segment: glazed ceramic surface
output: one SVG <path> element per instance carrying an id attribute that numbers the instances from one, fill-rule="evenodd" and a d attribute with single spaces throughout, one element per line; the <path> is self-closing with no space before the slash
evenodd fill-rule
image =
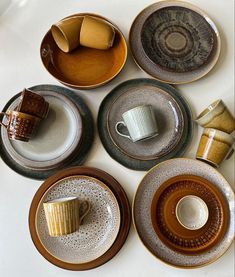
<path id="1" fill-rule="evenodd" d="M 141 105 L 143 106 L 138 106 L 131 109 L 125 112 L 122 116 L 122 117 L 124 121 L 120 121 L 116 123 L 115 128 L 116 132 L 120 135 L 129 139 L 134 142 L 147 139 L 152 138 L 158 135 L 158 128 L 155 116 L 153 109 L 151 105 Z M 126 127 L 130 135 L 126 135 L 120 131 L 119 132 L 119 127 L 120 127 L 122 126 Z"/>
<path id="2" fill-rule="evenodd" d="M 182 155 L 190 141 L 192 129 L 192 122 L 190 109 L 185 101 L 173 87 L 158 82 L 152 79 L 134 79 L 125 82 L 119 85 L 110 92 L 103 101 L 100 107 L 98 117 L 98 128 L 100 137 L 103 144 L 108 153 L 116 160 L 127 167 L 137 170 L 147 170 L 161 161 L 173 157 Z M 157 137 L 142 142 L 134 143 L 125 138 L 120 137 L 115 130 L 115 125 L 117 121 L 122 119 L 122 115 L 125 111 L 142 104 L 148 104 L 152 105 L 155 114 L 157 118 L 159 133 Z"/>
<path id="3" fill-rule="evenodd" d="M 49 121 L 45 121 L 41 127 L 46 129 L 54 139 L 51 143 L 45 142 L 44 153 L 36 154 L 35 149 L 39 152 L 40 147 L 38 146 L 32 150 L 29 144 L 29 148 L 20 148 L 18 144 L 16 149 L 11 145 L 5 144 L 10 142 L 5 139 L 3 127 L 1 128 L 0 137 L 1 142 L 0 147 L 1 157 L 8 166 L 20 174 L 30 178 L 40 179 L 44 179 L 53 174 L 60 169 L 70 166 L 80 165 L 85 159 L 91 147 L 93 140 L 93 121 L 91 113 L 81 97 L 68 89 L 57 86 L 49 85 L 34 86 L 31 89 L 39 93 L 53 95 L 53 97 L 48 97 L 50 98 L 52 106 L 48 117 Z M 20 94 L 19 94 L 10 99 L 4 108 L 4 112 L 19 98 Z M 50 122 L 50 118 L 54 126 L 58 136 L 55 140 L 53 131 L 51 134 L 50 125 L 46 124 Z M 36 164 L 36 168 L 29 165 L 29 166 L 24 165 L 22 159 L 28 162 L 32 159 L 32 164 Z M 13 150 L 17 154 L 18 160 L 15 155 L 13 159 L 12 153 L 9 149 Z M 52 150 L 48 156 L 48 147 Z M 58 143 L 57 148 L 54 148 L 54 143 Z M 64 127 L 58 126 L 59 121 Z M 63 155 L 67 156 L 68 160 L 64 159 Z M 81 121 L 83 125 L 83 130 L 81 130 Z M 42 166 L 45 161 L 46 167 Z M 57 120 L 54 120 L 57 113 Z M 53 163 L 58 165 L 53 167 Z M 71 148 L 74 150 L 71 154 Z M 61 156 L 57 155 L 59 151 Z M 67 155 L 69 151 L 71 155 Z M 60 163 L 56 162 L 60 159 Z M 43 132 L 45 136 L 47 134 Z M 59 136 L 62 136 L 63 140 Z M 28 152 L 24 150 L 28 149 Z"/>
<path id="4" fill-rule="evenodd" d="M 32 239 L 39 252 L 50 262 L 60 267 L 71 270 L 81 270 L 90 269 L 101 265 L 109 260 L 119 251 L 126 239 L 129 229 L 131 221 L 129 202 L 123 189 L 119 183 L 108 174 L 98 169 L 86 167 L 75 167 L 61 171 L 48 179 L 43 183 L 35 195 L 32 202 L 29 215 L 29 226 Z M 44 201 L 63 196 L 77 196 L 81 199 L 87 199 L 91 205 L 91 209 L 80 227 L 79 231 L 67 236 L 56 238 L 56 240 L 50 237 L 46 229 L 45 215 L 43 211 L 42 204 Z"/>
<path id="5" fill-rule="evenodd" d="M 227 133 L 232 133 L 235 129 L 235 120 L 234 118 L 222 100 L 217 100 L 211 104 L 204 110 L 200 113 L 196 119 L 197 123 L 205 128 L 212 128 L 220 130 Z"/>
<path id="6" fill-rule="evenodd" d="M 50 74 L 63 84 L 76 89 L 89 89 L 100 86 L 112 80 L 122 69 L 126 61 L 127 55 L 127 48 L 124 36 L 122 34 L 119 29 L 107 20 L 100 16 L 91 14 L 77 14 L 80 16 L 90 15 L 99 19 L 103 19 L 106 23 L 111 25 L 115 30 L 115 39 L 112 47 L 106 51 L 81 46 L 77 48 L 68 55 L 58 48 L 52 36 L 51 31 L 48 32 L 43 39 L 41 45 L 41 58 L 44 66 Z"/>
<path id="7" fill-rule="evenodd" d="M 234 140 L 233 136 L 229 134 L 219 130 L 210 128 L 205 128 L 201 137 L 197 151 L 196 156 L 196 158 L 201 160 L 207 162 L 212 165 L 218 167 L 225 159 L 230 157 L 230 153 L 232 154 L 234 150 L 232 148 L 234 141 Z"/>
<path id="8" fill-rule="evenodd" d="M 234 194 L 229 184 L 219 172 L 212 167 L 202 162 L 191 159 L 182 159 L 174 159 L 163 162 L 150 170 L 141 181 L 136 193 L 133 205 L 133 218 L 137 232 L 141 240 L 146 247 L 153 255 L 166 263 L 177 267 L 188 268 L 204 266 L 214 261 L 222 255 L 228 249 L 234 238 Z M 226 220 L 228 220 L 228 224 L 224 235 L 219 242 L 215 244 L 213 248 L 201 254 L 191 255 L 183 254 L 173 250 L 165 244 L 162 241 L 156 234 L 151 221 L 151 205 L 153 197 L 156 192 L 161 186 L 165 182 L 171 178 L 181 175 L 194 175 L 205 179 L 214 185 L 214 186 L 220 193 L 223 199 L 225 199 L 228 210 L 228 214 Z"/>
<path id="9" fill-rule="evenodd" d="M 44 97 L 50 105 L 50 110 L 47 119 L 41 121 L 37 134 L 34 139 L 30 140 L 27 144 L 19 142 L 13 142 L 7 139 L 6 131 L 2 128 L 2 136 L 4 145 L 13 159 L 14 158 L 18 163 L 22 163 L 25 167 L 38 169 L 55 168 L 62 162 L 69 158 L 78 147 L 82 139 L 82 117 L 74 102 L 64 95 L 58 93 L 53 91 L 39 91 L 38 93 Z M 10 110 L 17 106 L 20 99 L 18 96 L 11 104 L 8 109 Z"/>
<path id="10" fill-rule="evenodd" d="M 133 56 L 139 66 L 152 76 L 164 82 L 173 83 L 185 83 L 193 81 L 200 78 L 210 71 L 215 64 L 218 58 L 220 50 L 220 39 L 218 31 L 215 25 L 209 17 L 196 7 L 188 3 L 181 1 L 161 1 L 146 8 L 137 16 L 132 25 L 130 32 L 130 45 Z"/>
<path id="11" fill-rule="evenodd" d="M 200 253 L 204 253 L 214 247 L 223 237 L 227 228 L 228 220 L 228 207 L 225 198 L 221 195 L 220 191 L 216 190 L 214 184 L 209 182 L 205 179 L 198 176 L 190 175 L 179 175 L 167 180 L 158 187 L 153 197 L 151 207 L 151 219 L 153 227 L 157 235 L 168 247 L 177 252 L 189 255 L 196 255 Z M 189 219 L 191 221 L 191 225 L 186 227 L 181 225 L 179 213 L 177 215 L 177 209 L 179 205 L 184 199 L 188 199 L 189 197 L 193 197 L 199 199 L 205 203 L 207 214 L 205 218 L 206 224 L 202 226 L 196 225 L 196 222 L 192 222 L 192 220 L 195 215 L 192 208 L 187 208 L 186 212 L 190 214 Z"/>
<path id="12" fill-rule="evenodd" d="M 40 201 L 37 211 L 35 224 L 37 229 L 38 236 L 44 247 L 50 254 L 63 261 L 71 263 L 84 263 L 89 262 L 99 257 L 109 249 L 117 237 L 120 225 L 120 212 L 118 203 L 114 195 L 108 187 L 97 179 L 86 176 L 71 176 L 57 182 L 49 188 Z M 90 202 L 91 207 L 90 211 L 84 219 L 83 223 L 77 231 L 68 235 L 55 238 L 50 237 L 48 232 L 45 214 L 43 207 L 43 203 L 57 198 L 68 197 L 73 197 L 75 196 L 81 199 L 85 199 Z"/>

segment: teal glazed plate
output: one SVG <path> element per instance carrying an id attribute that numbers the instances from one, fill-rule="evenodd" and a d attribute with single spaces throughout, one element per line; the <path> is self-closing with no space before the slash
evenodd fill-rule
<path id="1" fill-rule="evenodd" d="M 94 135 L 93 120 L 90 110 L 79 95 L 68 89 L 62 87 L 51 85 L 40 85 L 29 88 L 40 94 L 46 98 L 50 106 L 48 117 L 40 125 L 36 136 L 27 144 L 17 141 L 13 141 L 9 140 L 5 128 L 0 127 L 0 155 L 4 162 L 12 169 L 23 176 L 35 179 L 44 179 L 64 168 L 80 165 L 84 162 L 89 151 L 92 145 Z M 10 99 L 2 111 L 13 109 L 19 101 L 20 93 Z"/>
<path id="2" fill-rule="evenodd" d="M 188 104 L 175 88 L 171 86 L 152 79 L 141 78 L 126 81 L 120 84 L 116 87 L 106 96 L 101 104 L 99 111 L 97 124 L 100 138 L 103 145 L 106 150 L 112 158 L 121 164 L 130 169 L 143 171 L 148 170 L 158 163 L 171 158 L 182 156 L 191 140 L 193 127 L 192 115 Z M 117 135 L 114 130 L 115 123 L 121 119 L 121 115 L 124 111 L 124 109 L 128 110 L 142 104 L 151 104 L 157 117 L 161 135 L 155 138 L 141 142 L 135 143 L 131 142 L 127 139 Z M 177 144 L 174 143 L 177 139 Z"/>

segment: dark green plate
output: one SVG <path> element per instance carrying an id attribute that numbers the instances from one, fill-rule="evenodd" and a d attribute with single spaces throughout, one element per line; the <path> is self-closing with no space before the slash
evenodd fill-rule
<path id="1" fill-rule="evenodd" d="M 54 174 L 58 171 L 65 168 L 79 165 L 83 164 L 92 145 L 94 137 L 94 125 L 92 115 L 89 109 L 81 97 L 74 92 L 68 89 L 59 86 L 51 85 L 40 85 L 29 88 L 32 90 L 37 91 L 52 91 L 67 96 L 71 100 L 72 100 L 79 110 L 84 124 L 84 132 L 83 137 L 80 148 L 73 158 L 57 168 L 45 170 L 40 170 L 30 169 L 16 162 L 9 154 L 4 146 L 2 139 L 1 132 L 0 133 L 0 155 L 3 161 L 13 170 L 23 176 L 34 179 L 42 180 Z M 15 99 L 19 97 L 20 93 L 18 93 L 8 101 L 3 110 L 6 111 L 11 104 Z"/>
<path id="2" fill-rule="evenodd" d="M 193 128 L 193 124 L 191 111 L 189 106 L 186 101 L 179 93 L 175 88 L 167 84 L 162 83 L 153 79 L 140 78 L 136 79 L 129 80 L 120 84 L 111 91 L 104 99 L 101 104 L 99 111 L 97 124 L 100 138 L 102 143 L 104 147 L 111 157 L 126 167 L 135 170 L 141 170 L 143 171 L 148 170 L 157 164 L 168 159 L 182 156 L 185 151 L 191 140 Z M 147 85 L 162 89 L 172 97 L 173 97 L 178 104 L 182 112 L 184 120 L 184 128 L 183 133 L 181 139 L 176 147 L 170 152 L 164 156 L 151 160 L 140 160 L 129 156 L 123 152 L 115 145 L 110 136 L 107 123 L 109 110 L 115 100 L 130 89 L 138 86 L 138 89 L 140 89 L 142 85 L 145 86 Z"/>

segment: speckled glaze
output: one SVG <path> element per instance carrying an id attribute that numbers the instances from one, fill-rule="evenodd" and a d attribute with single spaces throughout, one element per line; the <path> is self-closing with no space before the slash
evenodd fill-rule
<path id="1" fill-rule="evenodd" d="M 110 156 L 126 167 L 136 170 L 148 170 L 161 161 L 174 157 L 181 156 L 190 142 L 193 128 L 191 111 L 188 105 L 182 96 L 178 92 L 176 89 L 169 85 L 161 83 L 153 79 L 139 78 L 141 79 L 133 79 L 122 83 L 113 89 L 104 99 L 100 107 L 97 121 L 99 134 L 103 145 Z M 178 144 L 174 149 L 167 154 L 155 159 L 153 156 L 157 157 L 152 139 L 145 142 L 139 142 L 135 144 L 143 147 L 141 153 L 139 148 L 137 151 L 136 145 L 134 148 L 130 148 L 130 144 L 125 140 L 116 134 L 115 129 L 114 131 L 118 139 L 122 139 L 122 144 L 129 147 L 126 149 L 132 149 L 133 158 L 128 152 L 128 155 L 115 144 L 110 132 L 108 119 L 109 117 L 109 113 L 112 113 L 121 116 L 121 112 L 119 110 L 123 111 L 122 106 L 126 102 L 120 101 L 119 105 L 115 105 L 115 101 L 119 102 L 119 99 L 128 99 L 128 103 L 132 105 L 132 101 L 129 95 L 129 91 L 133 98 L 134 104 L 137 104 L 139 98 L 139 101 L 153 104 L 160 110 L 168 111 L 171 115 L 172 120 L 171 124 L 174 125 L 174 117 L 176 121 L 177 115 L 173 116 L 172 107 L 175 107 L 176 111 L 181 111 L 182 115 L 178 114 L 179 117 L 183 116 L 183 132 Z M 162 99 L 162 104 L 166 98 L 171 101 L 171 104 L 164 103 L 164 108 L 161 108 L 156 105 L 156 99 Z M 118 119 L 114 116 L 111 121 L 115 124 Z M 159 126 L 159 131 L 164 128 L 163 121 Z M 148 151 L 148 157 L 146 160 L 146 155 L 144 156 L 145 151 Z M 161 148 L 167 150 L 164 144 Z M 161 116 L 159 111 L 159 118 L 165 118 Z M 152 103 L 148 100 L 149 96 L 152 101 Z M 124 96 L 128 94 L 127 98 Z M 149 90 L 151 92 L 147 94 Z M 152 155 L 153 152 L 156 155 Z M 138 153 L 138 159 L 136 156 Z M 136 92 L 136 98 L 135 95 L 135 90 Z"/>
<path id="2" fill-rule="evenodd" d="M 40 202 L 37 210 L 36 219 L 36 223 L 38 236 L 47 251 L 58 259 L 71 263 L 84 263 L 89 262 L 99 257 L 107 251 L 113 243 L 117 236 L 120 225 L 120 212 L 118 203 L 115 197 L 109 188 L 103 183 L 97 179 L 91 177 L 79 175 L 81 176 L 73 176 L 65 178 L 57 182 L 45 193 Z M 54 238 L 50 237 L 48 233 L 45 213 L 43 207 L 43 203 L 61 197 L 77 197 L 80 199 L 85 199 L 90 203 L 91 208 L 87 216 L 83 219 L 83 223 L 80 227 L 78 231 L 68 235 Z"/>
<path id="3" fill-rule="evenodd" d="M 13 142 L 8 139 L 6 130 L 1 129 L 1 134 L 4 146 L 12 158 L 17 162 L 25 167 L 37 170 L 45 170 L 52 169 L 57 167 L 69 159 L 73 155 L 74 151 L 78 151 L 79 147 L 81 143 L 83 134 L 82 117 L 75 103 L 68 97 L 66 95 L 60 94 L 54 91 L 38 91 L 37 93 L 50 103 L 50 110 L 47 118 L 41 122 L 36 136 L 26 144 L 19 142 Z M 8 108 L 8 110 L 14 109 L 21 100 L 21 96 L 13 101 Z"/>
<path id="4" fill-rule="evenodd" d="M 234 238 L 234 211 L 234 194 L 230 186 L 223 176 L 216 170 L 212 167 L 202 162 L 196 160 L 183 158 L 179 158 L 166 161 L 152 168 L 145 176 L 142 180 L 137 190 L 133 204 L 133 219 L 138 234 L 141 240 L 146 247 L 153 255 L 169 265 L 182 268 L 191 268 L 204 266 L 214 261 L 224 254 L 231 244 Z M 151 218 L 151 204 L 153 196 L 162 183 L 173 177 L 184 174 L 199 176 L 214 184 L 226 200 L 229 211 L 228 225 L 224 236 L 210 251 L 196 255 L 191 255 L 181 254 L 172 250 L 164 244 L 156 234 L 152 225 Z"/>
<path id="5" fill-rule="evenodd" d="M 114 257 L 122 247 L 128 235 L 131 222 L 131 213 L 128 199 L 124 190 L 120 184 L 109 174 L 101 170 L 95 168 L 82 166 L 75 167 L 69 168 L 60 171 L 44 181 L 35 194 L 32 201 L 29 212 L 29 228 L 31 237 L 34 244 L 39 253 L 52 264 L 65 269 L 78 271 L 91 269 L 102 265 Z M 41 200 L 50 188 L 54 186 L 55 183 L 65 178 L 78 175 L 81 176 L 88 176 L 100 181 L 111 191 L 117 200 L 120 212 L 120 226 L 119 231 L 115 240 L 108 250 L 104 254 L 89 262 L 83 263 L 71 263 L 63 261 L 50 254 L 45 248 L 38 235 L 37 224 L 36 218 L 39 205 Z M 98 201 L 100 196 L 96 193 L 95 198 L 102 206 L 105 206 L 104 200 Z M 70 246 L 74 245 L 74 241 L 71 242 L 67 241 Z M 73 248 L 73 252 L 77 250 Z M 94 193 L 91 193 L 93 198 Z M 75 187 L 75 193 L 77 191 Z M 90 222 L 84 222 L 88 224 Z"/>
<path id="6" fill-rule="evenodd" d="M 173 84 L 180 83 L 187 83 L 201 78 L 211 70 L 217 61 L 220 53 L 220 39 L 218 30 L 212 20 L 203 12 L 197 7 L 182 1 L 160 1 L 149 6 L 142 11 L 135 19 L 131 28 L 129 38 L 131 51 L 134 58 L 138 65 L 145 71 L 152 76 L 161 81 Z"/>
<path id="7" fill-rule="evenodd" d="M 21 175 L 29 178 L 42 180 L 55 173 L 63 168 L 65 168 L 82 164 L 87 156 L 93 142 L 94 134 L 94 125 L 92 115 L 89 109 L 83 100 L 79 95 L 68 89 L 63 87 L 51 85 L 40 85 L 29 88 L 36 92 L 42 91 L 53 92 L 59 95 L 63 95 L 71 100 L 76 106 L 80 113 L 84 125 L 83 126 L 84 133 L 83 134 L 83 139 L 78 152 L 72 156 L 70 160 L 55 168 L 44 170 L 39 170 L 31 169 L 19 163 L 13 158 L 11 156 L 4 145 L 3 140 L 1 133 L 2 126 L 0 128 L 0 155 L 4 162 L 13 170 Z M 3 109 L 5 112 L 11 104 L 13 102 L 20 96 L 20 92 L 10 99 Z"/>

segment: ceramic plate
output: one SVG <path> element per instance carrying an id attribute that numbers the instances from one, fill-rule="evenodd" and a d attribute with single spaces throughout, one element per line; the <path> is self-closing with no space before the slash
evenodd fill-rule
<path id="1" fill-rule="evenodd" d="M 112 80 L 121 71 L 125 64 L 127 56 L 127 48 L 125 38 L 119 29 L 108 20 L 98 15 L 83 13 L 82 14 L 76 14 L 80 16 L 90 15 L 94 17 L 101 18 L 106 21 L 106 23 L 111 25 L 116 31 L 114 43 L 110 49 L 106 50 L 101 50 L 80 46 L 70 53 L 65 53 L 58 48 L 52 36 L 51 31 L 48 31 L 42 41 L 40 54 L 43 64 L 49 73 L 59 81 L 65 85 L 77 89 L 91 89 L 102 85 Z M 69 17 L 75 16 L 73 14 Z"/>
<path id="2" fill-rule="evenodd" d="M 150 84 L 140 84 L 138 85 L 129 86 L 124 93 L 121 94 L 111 105 L 107 118 L 107 127 L 113 142 L 117 147 L 127 155 L 133 158 L 141 160 L 152 160 L 164 156 L 173 150 L 179 142 L 182 136 L 184 129 L 184 120 L 183 115 L 179 106 L 173 97 L 167 92 L 160 88 L 153 86 Z M 152 106 L 156 117 L 159 130 L 159 135 L 151 139 L 135 143 L 128 139 L 120 136 L 115 130 L 115 126 L 118 121 L 122 121 L 122 114 L 127 111 L 135 107 L 139 106 L 147 104 Z"/>
<path id="3" fill-rule="evenodd" d="M 34 196 L 29 213 L 29 226 L 32 239 L 39 252 L 50 262 L 60 267 L 71 270 L 84 270 L 93 268 L 101 265 L 111 259 L 120 249 L 124 243 L 128 234 L 131 221 L 130 209 L 128 200 L 124 191 L 118 182 L 108 174 L 98 169 L 86 167 L 76 167 L 64 170 L 49 178 L 44 182 Z M 70 195 L 71 196 L 77 196 L 90 201 L 92 207 L 89 213 L 84 220 L 84 224 L 80 226 L 79 231 L 62 237 L 52 238 L 48 235 L 42 203 L 47 200 Z"/>
<path id="4" fill-rule="evenodd" d="M 174 84 L 179 83 L 187 83 L 201 78 L 211 70 L 217 61 L 220 53 L 220 39 L 218 31 L 212 20 L 203 12 L 198 8 L 188 3 L 180 1 L 161 1 L 150 6 L 145 9 L 137 16 L 132 25 L 130 32 L 130 45 L 133 56 L 139 66 L 152 76 L 161 81 Z"/>
<path id="5" fill-rule="evenodd" d="M 194 255 L 208 251 L 222 239 L 227 228 L 229 213 L 226 199 L 223 196 L 213 183 L 208 182 L 207 180 L 198 176 L 188 175 L 181 175 L 169 179 L 158 188 L 153 198 L 151 206 L 151 216 L 152 224 L 157 235 L 167 246 L 178 252 Z M 183 227 L 179 222 L 176 215 L 176 208 L 178 201 L 184 197 L 190 195 L 194 195 L 202 199 L 208 208 L 209 216 L 205 225 L 197 230 L 190 230 Z"/>
<path id="6" fill-rule="evenodd" d="M 45 249 L 56 258 L 65 262 L 77 264 L 89 262 L 101 256 L 111 247 L 117 236 L 120 225 L 120 212 L 118 202 L 110 189 L 103 183 L 97 179 L 91 177 L 80 175 L 65 178 L 58 181 L 48 189 L 41 199 L 36 212 L 36 222 L 37 234 Z M 77 197 L 80 199 L 88 200 L 91 205 L 91 209 L 86 217 L 84 218 L 83 223 L 79 228 L 79 230 L 69 235 L 57 237 L 50 237 L 47 226 L 45 214 L 43 207 L 43 203 L 54 199 L 62 198 L 63 197 Z"/>
<path id="7" fill-rule="evenodd" d="M 37 131 L 36 136 L 26 143 L 19 141 L 10 140 L 7 135 L 7 131 L 5 128 L 1 128 L 1 134 L 4 145 L 11 157 L 24 166 L 38 170 L 54 168 L 67 160 L 74 152 L 78 150 L 82 137 L 82 118 L 76 105 L 66 96 L 53 91 L 37 91 L 37 93 L 43 96 L 49 104 L 50 106 L 48 117 L 40 122 L 39 130 Z M 17 107 L 21 97 L 17 97 L 8 108 L 8 110 L 13 110 Z"/>
<path id="8" fill-rule="evenodd" d="M 70 137 L 66 133 L 67 142 L 67 146 L 66 158 L 62 157 L 59 157 L 53 149 L 53 145 L 50 146 L 52 151 L 49 156 L 45 152 L 43 158 L 48 157 L 52 159 L 44 160 L 45 164 L 45 168 L 42 161 L 38 161 L 35 154 L 38 148 L 30 149 L 28 147 L 26 152 L 23 148 L 16 147 L 14 149 L 12 144 L 10 144 L 10 149 L 6 143 L 7 140 L 3 138 L 3 131 L 1 126 L 0 137 L 0 154 L 4 162 L 11 168 L 18 173 L 26 177 L 37 179 L 44 179 L 63 168 L 71 166 L 80 165 L 85 159 L 92 145 L 94 133 L 92 116 L 90 111 L 80 96 L 76 94 L 68 89 L 57 86 L 49 85 L 42 85 L 29 88 L 37 92 L 50 95 L 51 99 L 56 100 L 52 106 L 58 111 L 57 108 L 61 109 L 67 115 L 63 119 L 69 123 L 67 126 Z M 81 130 L 74 130 L 75 122 L 76 124 L 82 120 L 82 137 L 75 145 L 70 141 L 78 141 L 77 136 L 75 139 L 76 133 L 80 138 L 79 134 Z M 12 104 L 17 102 L 20 94 L 16 94 L 7 104 L 2 111 L 6 111 Z M 28 167 L 23 163 L 30 160 L 34 161 L 32 163 L 38 168 L 30 168 L 30 164 Z M 59 148 L 63 153 L 63 141 Z M 64 101 L 64 108 L 62 109 L 61 101 Z M 17 154 L 18 159 L 15 157 L 11 151 L 14 151 L 14 154 Z M 57 166 L 53 168 L 53 164 L 57 164 Z M 32 160 L 32 155 L 34 155 L 34 159 Z M 78 129 L 81 125 L 77 125 Z M 61 163 L 57 163 L 59 159 Z M 52 111 L 52 118 L 53 116 L 53 109 Z M 66 126 L 62 129 L 65 130 Z"/>
<path id="9" fill-rule="evenodd" d="M 211 166 L 199 161 L 191 159 L 178 158 L 166 161 L 152 168 L 145 176 L 142 180 L 137 190 L 133 204 L 133 218 L 137 232 L 141 240 L 146 247 L 153 255 L 169 265 L 184 268 L 200 267 L 213 262 L 225 253 L 234 239 L 234 194 L 229 184 L 219 172 Z M 181 175 L 191 175 L 198 176 L 205 179 L 214 185 L 226 202 L 228 209 L 228 213 L 227 217 L 228 223 L 224 236 L 210 250 L 200 254 L 192 255 L 183 254 L 173 250 L 165 244 L 162 241 L 157 235 L 152 224 L 151 215 L 151 206 L 153 198 L 156 192 L 161 186 L 165 182 L 171 178 Z"/>
<path id="10" fill-rule="evenodd" d="M 108 153 L 117 161 L 127 167 L 136 170 L 147 170 L 164 160 L 182 155 L 191 140 L 192 130 L 193 126 L 191 113 L 188 105 L 179 93 L 171 86 L 164 84 L 152 79 L 135 79 L 127 81 L 119 85 L 108 94 L 103 101 L 100 107 L 98 117 L 98 128 L 100 137 L 103 144 Z M 121 117 L 122 112 L 130 107 L 137 105 L 146 103 L 154 105 L 156 116 L 159 114 L 159 123 L 162 133 L 160 136 L 150 140 L 136 143 L 131 142 L 126 139 L 119 136 L 115 133 L 114 126 Z M 179 143 L 175 143 L 174 139 Z"/>

